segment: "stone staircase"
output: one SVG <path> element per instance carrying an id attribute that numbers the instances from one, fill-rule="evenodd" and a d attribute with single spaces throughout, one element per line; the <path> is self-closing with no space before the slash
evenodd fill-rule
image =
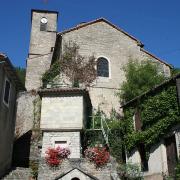
<path id="1" fill-rule="evenodd" d="M 0 180 L 31 180 L 30 175 L 30 169 L 28 168 L 17 167 L 13 169 L 9 172 L 10 173 L 6 175 Z"/>

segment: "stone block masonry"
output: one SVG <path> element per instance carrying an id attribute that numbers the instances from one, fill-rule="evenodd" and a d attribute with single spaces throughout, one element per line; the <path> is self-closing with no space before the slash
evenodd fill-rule
<path id="1" fill-rule="evenodd" d="M 46 180 L 61 179 L 66 180 L 63 175 L 64 174 L 70 175 L 71 178 L 77 177 L 80 179 L 85 180 L 91 179 L 106 180 L 120 180 L 117 173 L 117 164 L 114 159 L 111 159 L 109 163 L 105 167 L 101 168 L 100 169 L 96 168 L 94 164 L 86 160 L 87 159 L 70 159 L 63 161 L 61 165 L 60 166 L 55 168 L 51 168 L 46 164 L 44 159 L 42 159 L 40 164 L 39 169 L 38 180 Z M 89 179 L 86 175 L 86 179 L 85 178 L 82 173 L 79 172 L 79 174 L 78 174 L 78 170 L 87 174 L 91 175 Z M 71 170 L 76 170 L 76 175 L 78 176 L 72 176 L 75 174 L 71 174 Z M 91 176 L 94 177 L 96 178 L 91 178 Z"/>
<path id="2" fill-rule="evenodd" d="M 70 157 L 68 158 L 80 158 L 80 146 L 81 148 L 80 141 L 80 132 L 45 132 L 43 133 L 42 148 L 42 152 L 41 156 L 44 157 L 45 157 L 45 154 L 46 150 L 50 147 L 54 147 L 59 145 L 57 144 L 62 144 L 66 146 L 70 149 L 71 153 Z"/>
<path id="3" fill-rule="evenodd" d="M 52 12 L 33 10 L 32 13 L 32 22 L 31 35 L 29 53 L 27 60 L 26 81 L 25 85 L 27 90 L 30 90 L 39 88 L 42 84 L 41 78 L 45 71 L 49 69 L 51 64 L 53 49 L 55 45 L 56 38 L 57 24 L 57 12 Z M 40 23 L 42 18 L 46 18 L 47 20 L 47 28 L 45 31 L 41 31 L 40 28 Z"/>

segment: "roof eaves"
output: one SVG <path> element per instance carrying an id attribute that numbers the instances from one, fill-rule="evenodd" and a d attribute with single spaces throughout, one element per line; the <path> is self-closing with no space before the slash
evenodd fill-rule
<path id="1" fill-rule="evenodd" d="M 18 76 L 14 67 L 6 54 L 2 53 L 0 53 L 0 59 L 1 63 L 3 60 L 6 68 L 7 67 L 9 69 L 9 73 L 13 74 L 11 76 L 14 81 L 16 85 L 18 90 L 25 90 L 25 88 L 21 82 Z"/>
<path id="2" fill-rule="evenodd" d="M 40 96 L 48 95 L 52 95 L 65 94 L 82 94 L 86 93 L 85 94 L 89 92 L 85 89 L 83 88 L 67 88 L 61 87 L 63 88 L 49 88 L 49 89 L 47 88 L 43 89 L 39 89 L 38 92 Z"/>

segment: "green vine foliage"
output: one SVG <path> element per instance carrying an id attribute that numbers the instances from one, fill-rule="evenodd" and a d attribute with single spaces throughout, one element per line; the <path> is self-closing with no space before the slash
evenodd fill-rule
<path id="1" fill-rule="evenodd" d="M 49 70 L 48 70 L 43 74 L 42 78 L 43 86 L 45 86 L 50 82 L 58 75 L 60 74 L 60 63 L 61 62 L 57 61 L 53 64 L 52 65 Z"/>
<path id="2" fill-rule="evenodd" d="M 157 94 L 146 95 L 148 96 L 142 98 L 135 103 L 130 105 L 130 106 L 125 108 L 124 113 L 124 125 L 123 123 L 124 129 L 124 143 L 126 147 L 126 148 L 129 152 L 135 147 L 139 144 L 143 143 L 144 144 L 147 151 L 147 153 L 151 146 L 160 141 L 169 131 L 172 127 L 180 122 L 179 110 L 177 98 L 175 82 L 174 84 L 170 84 L 157 92 L 155 93 Z M 134 114 L 137 107 L 140 109 L 140 114 L 142 125 L 142 130 L 140 131 L 136 131 L 134 130 L 133 119 Z"/>

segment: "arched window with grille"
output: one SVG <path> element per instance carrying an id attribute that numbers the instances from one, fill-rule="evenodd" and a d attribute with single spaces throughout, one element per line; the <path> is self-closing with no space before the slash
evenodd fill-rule
<path id="1" fill-rule="evenodd" d="M 109 63 L 107 59 L 102 57 L 100 57 L 99 59 L 98 57 L 97 64 L 97 76 L 102 77 L 109 77 Z"/>

